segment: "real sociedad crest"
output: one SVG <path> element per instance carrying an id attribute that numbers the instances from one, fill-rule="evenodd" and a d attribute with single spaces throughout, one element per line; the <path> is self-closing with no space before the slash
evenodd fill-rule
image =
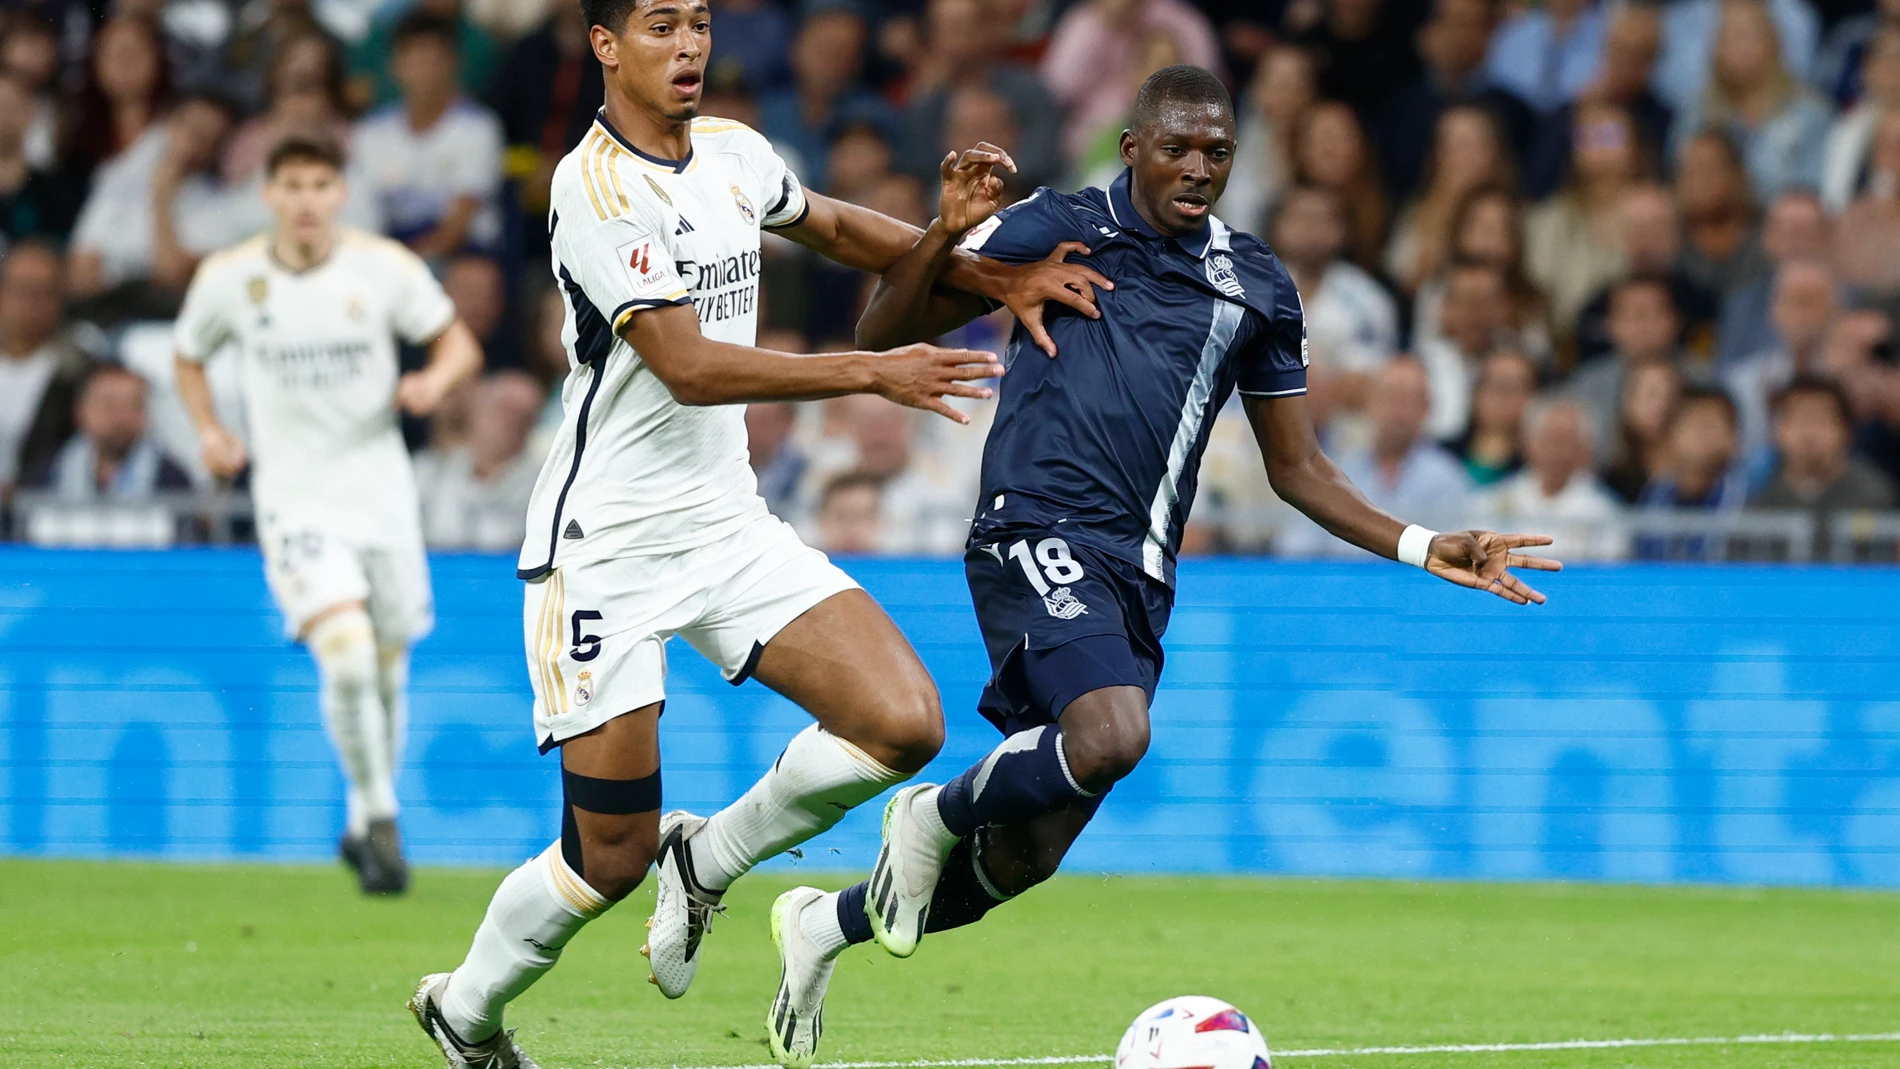
<path id="1" fill-rule="evenodd" d="M 1205 269 L 1207 278 L 1211 285 L 1230 298 L 1241 299 L 1246 296 L 1239 280 L 1231 257 L 1224 253 L 1217 253 L 1207 259 Z"/>

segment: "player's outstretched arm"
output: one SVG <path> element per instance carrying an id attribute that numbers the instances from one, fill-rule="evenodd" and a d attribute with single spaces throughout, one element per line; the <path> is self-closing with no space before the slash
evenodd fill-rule
<path id="1" fill-rule="evenodd" d="M 970 419 L 943 401 L 944 397 L 989 398 L 993 391 L 969 383 L 999 376 L 1004 370 L 992 354 L 915 344 L 885 352 L 856 352 L 818 356 L 789 354 L 714 341 L 701 334 L 697 314 L 690 305 L 668 305 L 634 313 L 620 332 L 680 404 L 699 406 L 790 400 L 814 400 L 854 393 L 873 393 L 907 406 L 932 411 L 965 425 Z"/>
<path id="2" fill-rule="evenodd" d="M 1001 206 L 1002 180 L 994 172 L 999 168 L 1014 171 L 1016 166 L 1004 150 L 985 142 L 961 154 L 950 153 L 940 162 L 941 190 L 940 212 L 916 243 L 881 276 L 856 330 L 859 345 L 879 349 L 936 338 L 985 314 L 990 308 L 984 298 L 943 285 L 943 274 L 955 261 L 957 246 L 969 230 L 994 216 Z M 1038 309 L 1037 317 L 1023 321 L 1040 346 L 1052 356 L 1057 352 L 1043 327 Z M 1085 254 L 1090 250 L 1075 241 L 1060 245 L 1045 262 L 1060 265 L 1072 251 Z M 1100 317 L 1092 302 L 1086 315 Z"/>
<path id="3" fill-rule="evenodd" d="M 1040 346 L 1054 356 L 1053 344 L 1041 327 L 1043 304 L 1054 300 L 1092 318 L 1100 318 L 1095 299 L 1095 287 L 1114 288 L 1106 278 L 1084 265 L 1062 263 L 1058 258 L 1016 266 L 961 251 L 951 251 L 939 277 L 942 286 L 992 300 L 1007 307 L 1027 328 Z M 801 223 L 777 232 L 837 262 L 882 276 L 915 246 L 922 233 L 915 227 L 871 210 L 805 191 L 809 211 Z"/>
<path id="4" fill-rule="evenodd" d="M 1338 538 L 1387 558 L 1412 563 L 1449 582 L 1490 592 L 1517 604 L 1543 604 L 1547 598 L 1514 575 L 1512 569 L 1561 571 L 1558 561 L 1516 552 L 1521 549 L 1552 544 L 1548 536 L 1472 531 L 1436 533 L 1409 526 L 1372 505 L 1321 449 L 1302 396 L 1278 397 L 1247 397 L 1244 403 L 1276 494 Z"/>

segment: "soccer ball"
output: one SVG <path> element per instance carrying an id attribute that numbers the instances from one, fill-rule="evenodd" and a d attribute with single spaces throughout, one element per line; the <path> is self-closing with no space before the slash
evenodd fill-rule
<path id="1" fill-rule="evenodd" d="M 1184 996 L 1166 1000 L 1141 1013 L 1123 1036 L 1115 1057 L 1115 1069 L 1272 1069 L 1266 1038 L 1248 1017 L 1226 1002 L 1206 996 Z"/>

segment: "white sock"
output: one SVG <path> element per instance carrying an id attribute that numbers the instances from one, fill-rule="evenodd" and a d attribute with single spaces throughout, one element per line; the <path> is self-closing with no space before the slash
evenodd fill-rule
<path id="1" fill-rule="evenodd" d="M 737 801 L 713 816 L 690 843 L 695 874 L 706 890 L 720 892 L 756 864 L 805 841 L 834 826 L 850 809 L 871 799 L 909 776 L 889 769 L 852 744 L 812 725 L 794 737 L 773 767 Z"/>
<path id="2" fill-rule="evenodd" d="M 406 735 L 408 714 L 407 690 L 409 677 L 410 651 L 406 644 L 378 646 L 378 689 L 386 714 L 389 761 L 393 778 L 400 769 Z"/>
<path id="3" fill-rule="evenodd" d="M 801 914 L 800 925 L 804 935 L 818 947 L 826 960 L 834 960 L 851 946 L 842 929 L 838 919 L 839 893 L 831 892 L 812 903 Z"/>
<path id="4" fill-rule="evenodd" d="M 375 637 L 369 616 L 359 608 L 330 615 L 312 626 L 305 640 L 319 668 L 322 713 L 348 782 L 348 831 L 355 836 L 363 834 L 369 821 L 394 818 L 397 814 L 390 749 L 390 724 L 380 691 Z"/>
<path id="5" fill-rule="evenodd" d="M 558 840 L 541 854 L 518 867 L 502 881 L 475 936 L 465 961 L 452 974 L 440 1002 L 445 1021 L 466 1042 L 483 1041 L 499 1031 L 505 1007 L 555 965 L 565 945 L 583 926 L 613 905 L 590 887 L 566 865 Z"/>

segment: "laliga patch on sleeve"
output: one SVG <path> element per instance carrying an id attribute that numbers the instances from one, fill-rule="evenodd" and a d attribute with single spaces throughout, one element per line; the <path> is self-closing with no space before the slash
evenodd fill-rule
<path id="1" fill-rule="evenodd" d="M 999 229 L 1003 221 L 1000 215 L 993 215 L 970 230 L 960 244 L 958 248 L 973 252 L 980 250 L 991 236 Z"/>
<path id="2" fill-rule="evenodd" d="M 650 289 L 664 279 L 667 270 L 669 253 L 650 238 L 621 245 L 616 251 L 616 255 L 636 290 Z"/>

